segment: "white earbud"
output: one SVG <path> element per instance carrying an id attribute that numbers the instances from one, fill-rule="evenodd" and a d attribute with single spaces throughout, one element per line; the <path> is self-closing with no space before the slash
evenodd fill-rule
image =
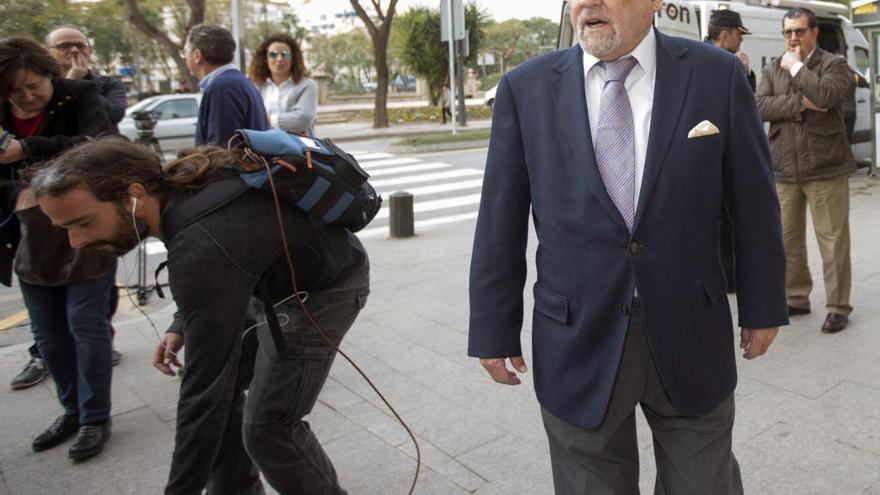
<path id="1" fill-rule="evenodd" d="M 132 213 L 134 213 L 136 209 L 138 203 L 138 199 L 137 198 L 132 196 L 133 197 L 130 197 L 132 201 Z"/>

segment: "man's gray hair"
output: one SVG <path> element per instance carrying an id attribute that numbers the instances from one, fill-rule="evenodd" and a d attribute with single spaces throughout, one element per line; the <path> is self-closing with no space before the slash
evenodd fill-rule
<path id="1" fill-rule="evenodd" d="M 233 60 L 236 47 L 235 41 L 231 33 L 225 27 L 214 25 L 199 24 L 191 28 L 187 36 L 187 40 L 192 50 L 199 49 L 208 64 L 216 66 L 228 64 Z"/>

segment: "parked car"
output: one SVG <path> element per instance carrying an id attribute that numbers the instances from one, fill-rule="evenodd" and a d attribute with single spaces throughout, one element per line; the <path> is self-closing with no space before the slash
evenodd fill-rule
<path id="1" fill-rule="evenodd" d="M 484 93 L 484 101 L 487 106 L 489 106 L 490 110 L 494 108 L 495 95 L 496 97 L 497 84 Z"/>
<path id="2" fill-rule="evenodd" d="M 137 139 L 137 130 L 130 114 L 137 111 L 153 111 L 158 113 L 159 119 L 154 130 L 154 136 L 159 140 L 159 144 L 164 152 L 174 151 L 195 146 L 195 139 L 196 125 L 201 94 L 197 93 L 160 95 L 147 98 L 129 107 L 124 117 L 119 124 L 120 133 L 132 140 Z"/>

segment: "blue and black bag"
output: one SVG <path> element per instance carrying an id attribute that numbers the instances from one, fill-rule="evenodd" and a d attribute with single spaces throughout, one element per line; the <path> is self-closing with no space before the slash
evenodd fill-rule
<path id="1" fill-rule="evenodd" d="M 211 183 L 176 208 L 174 214 L 163 219 L 163 232 L 167 240 L 192 222 L 226 205 L 249 189 L 271 194 L 268 167 L 279 199 L 306 212 L 318 225 L 337 224 L 353 232 L 361 231 L 375 216 L 381 207 L 382 198 L 368 182 L 369 176 L 351 155 L 339 148 L 329 139 L 321 139 L 290 134 L 278 129 L 265 131 L 238 130 L 229 141 L 229 149 L 240 151 L 244 159 L 236 168 L 237 173 Z"/>

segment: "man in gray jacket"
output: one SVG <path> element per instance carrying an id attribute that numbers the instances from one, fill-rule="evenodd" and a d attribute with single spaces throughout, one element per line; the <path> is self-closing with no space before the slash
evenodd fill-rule
<path id="1" fill-rule="evenodd" d="M 769 140 L 782 215 L 783 231 L 787 263 L 786 286 L 789 315 L 809 314 L 812 282 L 807 262 L 806 237 L 806 209 L 809 205 L 823 262 L 827 315 L 822 327 L 824 333 L 834 333 L 845 329 L 852 307 L 849 300 L 851 285 L 850 239 L 848 215 L 849 205 L 848 175 L 856 169 L 855 161 L 846 137 L 842 106 L 850 87 L 850 76 L 846 60 L 818 47 L 818 19 L 809 9 L 797 8 L 788 11 L 783 19 L 783 31 L 786 50 L 781 57 L 765 67 L 756 95 L 759 110 L 763 119 L 770 122 Z"/>

